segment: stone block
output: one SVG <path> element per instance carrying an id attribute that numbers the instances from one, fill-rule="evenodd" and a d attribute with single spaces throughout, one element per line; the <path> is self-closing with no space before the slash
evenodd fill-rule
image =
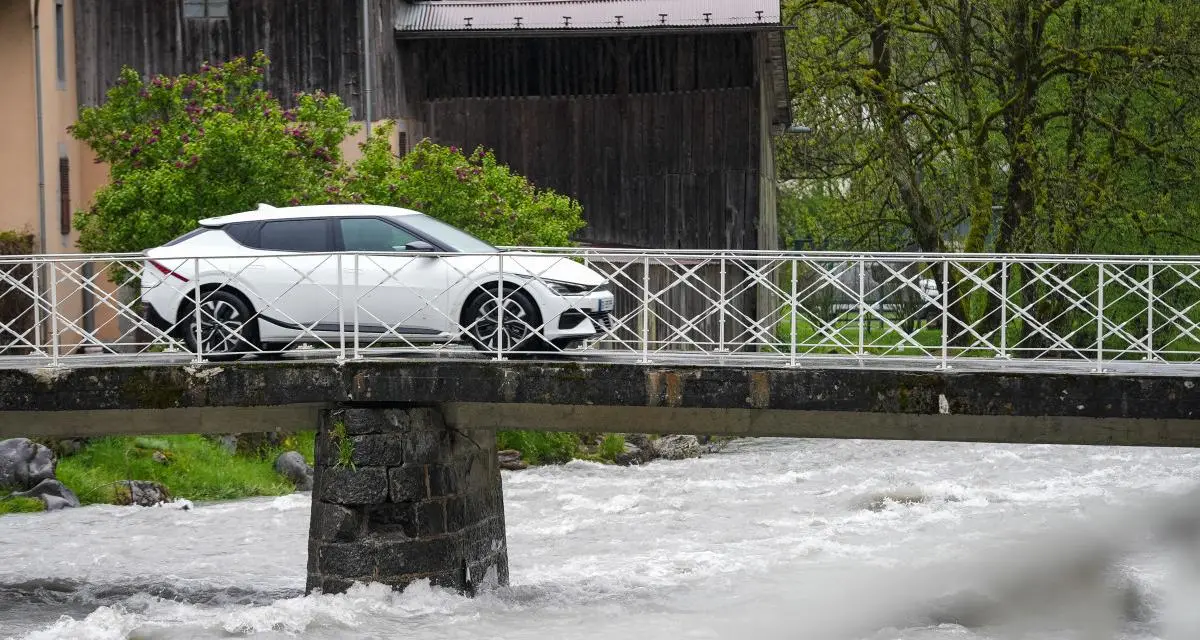
<path id="1" fill-rule="evenodd" d="M 418 517 L 416 507 L 410 503 L 388 503 L 367 507 L 367 531 L 378 539 L 385 536 L 395 536 L 401 538 L 418 538 Z"/>
<path id="2" fill-rule="evenodd" d="M 396 503 L 411 502 L 420 502 L 430 499 L 428 469 L 426 465 L 418 464 L 405 464 L 399 467 L 393 467 L 388 470 L 388 479 L 389 493 L 391 501 Z"/>
<path id="3" fill-rule="evenodd" d="M 361 508 L 350 508 L 335 504 L 319 502 L 313 503 L 310 530 L 310 539 L 318 540 L 324 542 L 348 542 L 358 539 L 363 533 L 363 520 Z"/>
<path id="4" fill-rule="evenodd" d="M 307 582 L 307 591 L 312 592 L 318 590 L 326 594 L 337 594 L 346 592 L 354 583 L 354 580 L 326 575 L 317 573 L 317 574 L 310 573 Z"/>
<path id="5" fill-rule="evenodd" d="M 464 499 L 460 497 L 451 497 L 444 500 L 445 516 L 445 531 L 448 533 L 456 532 L 468 526 L 471 522 L 468 516 Z"/>
<path id="6" fill-rule="evenodd" d="M 379 549 L 370 541 L 357 541 L 345 543 L 327 543 L 318 545 L 317 551 L 318 555 L 316 566 L 318 573 L 323 575 L 346 576 L 359 576 L 372 575 L 376 570 Z"/>
<path id="7" fill-rule="evenodd" d="M 429 463 L 447 461 L 453 457 L 452 431 L 440 425 L 423 425 L 408 432 L 406 441 L 405 460 L 416 463 Z"/>
<path id="8" fill-rule="evenodd" d="M 391 433 L 389 434 L 374 434 L 349 437 L 352 449 L 352 454 L 351 458 L 354 464 L 360 466 L 397 466 L 402 465 L 406 434 Z"/>
<path id="9" fill-rule="evenodd" d="M 429 497 L 436 498 L 458 495 L 465 489 L 464 474 L 460 464 L 428 464 L 428 481 Z"/>
<path id="10" fill-rule="evenodd" d="M 417 504 L 415 508 L 417 519 L 417 537 L 424 537 L 440 535 L 447 532 L 447 522 L 445 504 L 441 501 L 436 500 Z"/>
<path id="11" fill-rule="evenodd" d="M 314 492 L 314 500 L 346 505 L 367 505 L 385 502 L 388 497 L 388 479 L 387 470 L 382 467 L 365 467 L 356 469 L 339 467 L 329 467 L 322 470 L 318 477 L 319 482 Z"/>
<path id="12" fill-rule="evenodd" d="M 335 423 L 339 422 L 343 423 L 346 435 L 362 435 L 387 432 L 392 430 L 385 414 L 390 411 L 362 408 L 339 408 L 331 411 L 329 425 L 331 432 Z"/>
<path id="13" fill-rule="evenodd" d="M 379 574 L 394 576 L 409 574 L 423 574 L 459 570 L 464 566 L 464 547 L 462 537 L 457 535 L 449 535 L 426 539 L 402 541 L 378 541 L 376 555 Z"/>

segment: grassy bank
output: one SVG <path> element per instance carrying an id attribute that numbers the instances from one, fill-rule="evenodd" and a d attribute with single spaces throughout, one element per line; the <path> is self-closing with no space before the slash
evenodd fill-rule
<path id="1" fill-rule="evenodd" d="M 222 500 L 287 494 L 294 491 L 294 485 L 274 471 L 274 459 L 285 450 L 297 450 L 313 463 L 315 432 L 303 432 L 290 436 L 278 445 L 247 453 L 231 453 L 215 440 L 197 435 L 150 437 L 109 437 L 90 441 L 77 453 L 59 458 L 56 476 L 78 496 L 83 504 L 109 504 L 116 500 L 118 483 L 127 480 L 155 481 L 164 485 L 173 497 L 197 501 Z M 513 431 L 497 433 L 498 450 L 513 449 L 520 451 L 524 460 L 531 465 L 560 464 L 577 458 L 610 463 L 624 450 L 625 441 L 620 435 Z M 0 498 L 0 514 L 40 511 L 43 505 L 38 499 Z"/>
<path id="2" fill-rule="evenodd" d="M 57 477 L 78 496 L 83 504 L 114 503 L 118 483 L 129 479 L 160 482 L 174 497 L 197 501 L 219 500 L 288 494 L 294 491 L 294 485 L 274 471 L 274 459 L 284 450 L 298 450 L 312 463 L 315 433 L 307 432 L 289 436 L 281 445 L 249 454 L 234 454 L 212 439 L 196 435 L 153 437 L 149 438 L 113 437 L 92 440 L 76 454 L 60 458 L 57 468 Z M 21 498 L 0 499 L 0 514 L 42 510 L 41 501 Z"/>

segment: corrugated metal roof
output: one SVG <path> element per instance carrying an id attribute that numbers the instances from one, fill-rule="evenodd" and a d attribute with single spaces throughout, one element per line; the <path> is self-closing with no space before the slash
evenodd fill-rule
<path id="1" fill-rule="evenodd" d="M 499 0 L 433 0 L 422 2 L 397 4 L 396 31 L 419 32 L 429 31 L 510 30 L 629 29 L 663 27 L 771 26 L 780 24 L 780 0 L 551 0 L 529 1 Z"/>

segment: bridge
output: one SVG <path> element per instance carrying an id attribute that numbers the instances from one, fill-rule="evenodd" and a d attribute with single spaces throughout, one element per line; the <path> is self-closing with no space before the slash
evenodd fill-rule
<path id="1" fill-rule="evenodd" d="M 501 428 L 819 437 L 1178 446 L 1200 445 L 1200 261 L 1186 258 L 633 251 L 536 249 L 499 253 L 497 269 L 441 253 L 403 258 L 362 254 L 296 254 L 247 259 L 196 257 L 163 266 L 149 287 L 128 278 L 148 268 L 142 255 L 0 257 L 0 326 L 6 339 L 0 361 L 0 436 L 223 432 L 319 427 L 309 556 L 309 588 L 340 592 L 358 579 L 402 586 L 421 578 L 470 592 L 481 584 L 506 582 L 507 562 L 500 481 L 492 432 Z M 582 264 L 604 276 L 598 288 L 614 293 L 613 311 L 591 307 L 590 292 L 570 292 L 556 312 L 507 303 L 559 284 L 544 275 L 560 261 Z M 173 323 L 147 313 L 146 298 L 165 285 L 180 289 L 188 302 Z M 495 311 L 491 335 L 479 329 L 492 315 L 470 317 L 445 301 L 465 284 Z M 578 346 L 534 340 L 549 328 L 586 324 L 596 327 Z M 287 344 L 265 344 L 253 333 L 267 322 L 286 324 L 295 335 Z M 268 294 L 254 284 L 256 267 L 292 275 Z M 233 324 L 216 303 L 237 292 L 250 314 Z M 403 316 L 388 316 L 377 295 L 405 302 Z M 444 281 L 416 277 L 433 262 L 446 265 Z"/>

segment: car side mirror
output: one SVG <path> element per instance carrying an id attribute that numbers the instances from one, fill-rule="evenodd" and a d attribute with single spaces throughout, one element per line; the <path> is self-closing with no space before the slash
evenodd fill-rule
<path id="1" fill-rule="evenodd" d="M 420 240 L 417 240 L 410 242 L 404 246 L 404 251 L 417 252 L 433 252 L 437 250 L 433 245 L 428 242 Z"/>

